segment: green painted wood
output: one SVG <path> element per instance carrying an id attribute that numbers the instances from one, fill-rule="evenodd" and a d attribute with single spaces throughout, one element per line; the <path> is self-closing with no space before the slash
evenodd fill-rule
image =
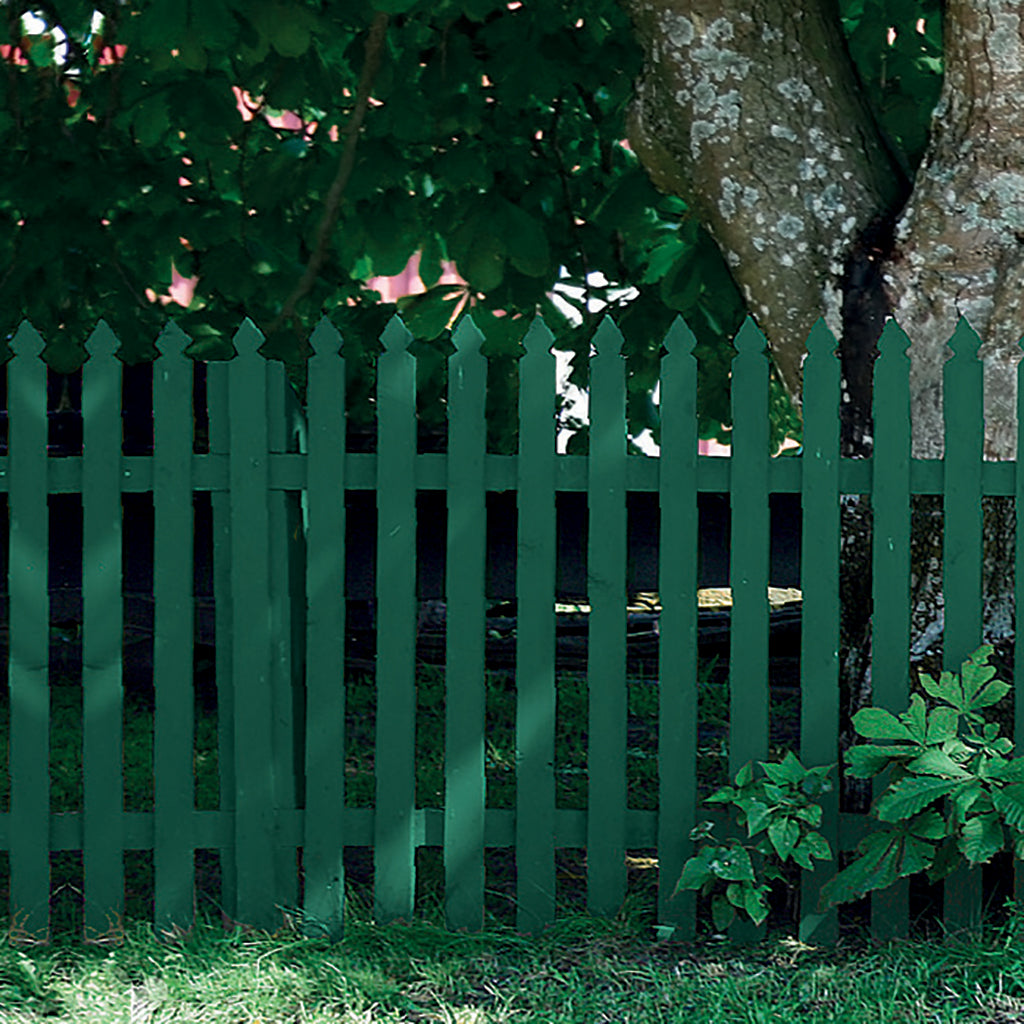
<path id="1" fill-rule="evenodd" d="M 343 936 L 344 915 L 345 697 L 345 580 L 345 362 L 340 350 L 340 335 L 327 318 L 323 318 L 313 334 L 308 376 L 307 503 L 308 511 L 306 585 L 307 618 L 305 769 L 306 778 L 303 853 L 305 877 L 303 932 L 307 937 L 326 936 L 335 942 Z"/>
<path id="2" fill-rule="evenodd" d="M 730 578 L 732 597 L 730 640 L 730 702 L 729 769 L 730 783 L 745 764 L 767 759 L 769 747 L 768 726 L 769 694 L 768 665 L 769 608 L 767 591 L 770 547 L 770 520 L 768 478 L 769 449 L 768 400 L 768 367 L 765 338 L 749 316 L 736 336 L 732 378 L 732 403 L 733 423 L 730 480 L 731 497 Z M 756 926 L 744 916 L 728 932 L 738 942 L 749 943 L 764 939 L 766 924 Z M 730 835 L 749 843 L 747 832 L 730 816 Z M 762 770 L 752 763 L 757 778 Z"/>
<path id="3" fill-rule="evenodd" d="M 237 870 L 237 922 L 271 931 L 280 924 L 280 914 L 275 910 L 276 780 L 282 766 L 268 753 L 273 751 L 271 682 L 269 676 L 270 648 L 270 616 L 267 401 L 266 362 L 257 352 L 264 338 L 248 318 L 233 338 L 237 353 L 228 365 L 228 405 L 230 417 L 230 555 L 233 628 L 230 636 L 233 664 L 235 755 L 235 809 L 234 848 Z"/>
<path id="4" fill-rule="evenodd" d="M 1015 507 L 1015 545 L 1014 556 L 1015 564 L 1014 587 L 1015 609 L 1024 609 L 1024 468 L 1022 464 L 1024 453 L 1024 357 L 1017 363 L 1017 435 L 1016 458 L 1013 466 Z M 1024 686 L 1024 644 L 1015 644 L 1013 686 L 1011 696 L 1014 702 L 1014 756 L 1020 756 L 1024 748 Z M 1018 905 L 1024 906 L 1024 860 L 1014 858 L 1014 897 Z M 1024 349 L 1024 339 L 1018 342 L 1018 347 Z"/>
<path id="5" fill-rule="evenodd" d="M 121 365 L 114 354 L 120 343 L 102 320 L 90 338 L 82 382 L 83 450 L 82 500 L 83 504 L 83 764 L 84 788 L 83 851 L 84 879 L 84 935 L 87 941 L 108 940 L 119 935 L 124 911 L 122 732 L 123 703 L 121 642 L 123 633 L 121 506 Z"/>
<path id="6" fill-rule="evenodd" d="M 517 930 L 537 934 L 555 920 L 555 885 L 554 847 L 555 793 L 554 760 L 556 702 L 555 653 L 556 519 L 555 496 L 556 431 L 556 365 L 551 349 L 555 338 L 538 316 L 523 339 L 525 354 L 520 361 L 519 448 L 517 463 L 517 526 L 516 755 L 516 818 Z"/>
<path id="7" fill-rule="evenodd" d="M 984 423 L 983 400 L 983 364 L 978 355 L 981 339 L 962 317 L 950 342 L 954 355 L 943 368 L 943 397 L 945 417 L 943 575 L 944 614 L 943 661 L 945 670 L 959 671 L 963 663 L 982 642 L 982 606 L 983 524 L 981 503 Z M 944 882 L 944 920 L 948 929 L 980 936 L 983 909 L 981 866 L 970 867 L 965 861 Z M 943 807 L 949 812 L 948 798 Z"/>
<path id="8" fill-rule="evenodd" d="M 485 587 L 487 514 L 484 463 L 487 435 L 485 413 L 487 361 L 479 350 L 484 338 L 468 317 L 463 318 L 452 337 L 456 349 L 448 362 L 448 478 L 447 501 L 445 799 L 444 857 L 446 922 L 449 928 L 478 930 L 483 928 L 484 900 L 485 723 L 486 703 L 485 676 Z"/>
<path id="9" fill-rule="evenodd" d="M 49 940 L 49 900 L 50 874 L 48 626 L 48 557 L 46 365 L 42 360 L 43 338 L 25 321 L 9 344 L 14 356 L 8 364 L 8 401 L 9 417 L 8 496 L 10 523 L 9 574 L 9 653 L 10 735 L 9 762 L 11 782 L 9 833 L 11 944 L 41 942 Z"/>
<path id="10" fill-rule="evenodd" d="M 839 623 L 840 619 L 839 568 L 841 543 L 839 491 L 839 432 L 840 366 L 835 354 L 837 340 L 821 318 L 808 336 L 803 388 L 802 514 L 801 581 L 802 598 L 801 667 L 801 760 L 806 768 L 839 763 Z M 819 797 L 823 817 L 817 830 L 827 841 L 835 860 L 814 862 L 815 871 L 801 871 L 801 894 L 800 941 L 831 945 L 838 937 L 838 916 L 835 907 L 820 915 L 817 909 L 821 887 L 836 873 L 839 847 L 839 770 L 833 769 L 828 778 L 833 788 Z"/>
<path id="11" fill-rule="evenodd" d="M 676 928 L 675 937 L 689 942 L 696 935 L 696 893 L 692 890 L 673 891 L 687 859 L 695 852 L 689 833 L 701 820 L 702 807 L 697 806 L 698 693 L 697 688 L 697 573 L 698 515 L 696 483 L 698 456 L 697 415 L 697 363 L 693 353 L 697 338 L 681 318 L 676 318 L 665 339 L 660 381 L 661 443 L 659 463 L 660 506 L 659 563 L 659 776 L 658 851 L 659 871 L 658 923 Z"/>
<path id="12" fill-rule="evenodd" d="M 213 526 L 213 581 L 215 600 L 215 635 L 217 639 L 215 657 L 218 715 L 218 748 L 219 810 L 233 815 L 236 807 L 235 760 L 233 645 L 230 641 L 233 618 L 230 545 L 231 500 L 229 490 L 212 492 L 211 503 Z M 221 455 L 227 461 L 230 449 L 228 390 L 228 360 L 207 362 L 207 401 L 209 412 L 209 455 Z M 237 920 L 237 862 L 234 844 L 219 850 L 222 881 L 221 901 L 224 914 L 231 920 Z"/>
<path id="13" fill-rule="evenodd" d="M 588 633 L 588 688 L 589 692 L 587 902 L 590 913 L 612 916 L 620 909 L 626 892 L 625 848 L 627 794 L 626 749 L 627 687 L 626 681 L 627 559 L 625 364 L 621 356 L 623 337 L 609 317 L 605 317 L 594 336 L 595 353 L 590 362 L 590 411 L 588 485 L 589 528 L 587 562 L 589 612 Z"/>
<path id="14" fill-rule="evenodd" d="M 300 808 L 299 793 L 304 775 L 302 749 L 304 730 L 300 672 L 296 665 L 302 658 L 293 648 L 293 615 L 301 617 L 304 602 L 293 587 L 293 562 L 301 556 L 301 545 L 297 534 L 299 493 L 270 488 L 267 493 L 269 534 L 270 654 L 269 672 L 272 712 L 272 747 L 278 770 L 274 776 L 275 804 L 279 811 Z M 273 453 L 286 453 L 292 441 L 289 428 L 297 401 L 280 360 L 263 360 L 267 382 L 267 449 Z M 295 909 L 298 901 L 298 847 L 275 844 L 274 849 L 275 901 L 282 908 Z"/>
<path id="15" fill-rule="evenodd" d="M 375 918 L 383 924 L 400 918 L 411 919 L 414 907 L 415 879 L 415 650 L 417 615 L 416 586 L 416 481 L 415 360 L 407 350 L 412 337 L 398 318 L 393 317 L 381 338 L 384 348 L 378 363 L 377 400 L 378 420 L 376 666 L 377 693 L 376 800 L 374 824 Z"/>
<path id="16" fill-rule="evenodd" d="M 173 323 L 161 333 L 160 354 L 153 371 L 154 442 L 153 463 L 154 538 L 154 885 L 154 906 L 156 934 L 169 938 L 194 924 L 194 836 L 186 825 L 195 806 L 193 759 L 194 736 L 193 667 L 194 612 L 193 603 L 194 527 L 192 509 L 192 407 L 193 361 L 183 354 L 190 339 Z"/>
<path id="17" fill-rule="evenodd" d="M 872 638 L 872 706 L 883 708 L 894 714 L 902 714 L 909 704 L 908 685 L 910 626 L 910 423 L 908 337 L 893 319 L 887 322 L 878 343 L 880 354 L 875 363 L 873 409 L 876 440 L 873 451 L 872 507 L 873 513 L 872 571 L 873 589 Z M 871 893 L 872 932 L 884 940 L 908 937 L 909 878 L 901 878 L 889 887 Z M 873 797 L 876 801 L 889 783 L 889 771 L 872 779 Z"/>

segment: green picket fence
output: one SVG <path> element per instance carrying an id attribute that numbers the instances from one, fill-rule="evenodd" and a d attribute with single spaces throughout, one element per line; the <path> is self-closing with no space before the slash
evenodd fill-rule
<path id="1" fill-rule="evenodd" d="M 906 336 L 890 321 L 876 366 L 875 456 L 858 461 L 839 458 L 839 369 L 833 336 L 819 323 L 808 340 L 802 457 L 770 459 L 765 341 L 751 320 L 738 332 L 732 381 L 733 455 L 728 460 L 697 456 L 694 336 L 680 319 L 666 337 L 661 380 L 661 457 L 627 457 L 622 337 L 610 318 L 597 331 L 591 367 L 589 455 L 556 455 L 553 336 L 538 318 L 523 341 L 518 455 L 486 453 L 483 338 L 468 318 L 456 330 L 449 372 L 448 455 L 418 455 L 412 337 L 396 317 L 383 334 L 377 386 L 378 454 L 345 453 L 341 337 L 325 318 L 313 333 L 306 415 L 299 408 L 278 364 L 257 355 L 263 336 L 246 320 L 235 335 L 236 357 L 209 365 L 210 455 L 193 454 L 189 341 L 174 325 L 163 333 L 154 372 L 154 453 L 146 457 L 121 456 L 119 342 L 102 322 L 93 335 L 83 373 L 84 454 L 59 460 L 47 457 L 43 339 L 25 323 L 16 334 L 8 370 L 10 453 L 0 464 L 10 512 L 10 810 L 0 815 L 0 850 L 10 851 L 12 940 L 44 939 L 49 933 L 49 853 L 77 849 L 83 853 L 86 936 L 107 936 L 124 907 L 124 850 L 153 851 L 156 928 L 188 927 L 194 916 L 194 850 L 220 849 L 225 911 L 234 919 L 271 930 L 281 923 L 277 906 L 298 906 L 296 849 L 303 851 L 306 934 L 343 934 L 345 846 L 373 846 L 375 914 L 380 922 L 413 916 L 417 847 L 443 847 L 447 922 L 453 929 L 483 926 L 485 848 L 515 847 L 518 928 L 535 931 L 555 919 L 555 849 L 586 848 L 587 906 L 598 915 L 614 915 L 626 894 L 626 850 L 656 847 L 659 864 L 658 922 L 694 935 L 695 893 L 670 898 L 699 820 L 714 820 L 717 835 L 742 835 L 724 812 L 697 804 L 697 492 L 731 494 L 730 775 L 769 752 L 769 494 L 786 491 L 803 495 L 801 759 L 806 766 L 838 762 L 839 494 L 868 494 L 874 508 L 874 704 L 902 712 L 908 704 L 910 495 L 924 492 L 947 497 L 946 548 L 960 554 L 945 566 L 945 658 L 956 667 L 980 637 L 981 494 L 1021 496 L 1024 480 L 1013 463 L 982 463 L 982 376 L 974 333 L 958 328 L 947 375 L 945 461 L 911 461 Z M 50 813 L 48 770 L 47 494 L 81 492 L 84 511 L 83 628 L 83 811 Z M 589 508 L 588 812 L 556 808 L 554 775 L 556 492 L 585 491 Z M 123 811 L 121 632 L 121 492 L 152 492 L 155 511 L 155 810 Z M 627 492 L 657 492 L 661 509 L 658 811 L 626 808 L 626 684 Z M 345 489 L 376 491 L 377 727 L 373 808 L 344 806 Z M 485 726 L 486 494 L 518 492 L 516 802 L 513 810 L 486 807 Z M 415 807 L 416 494 L 423 489 L 447 491 L 446 753 L 443 809 Z M 192 496 L 213 492 L 217 677 L 223 681 L 219 714 L 220 808 L 195 810 L 192 763 Z M 982 903 L 980 868 L 960 869 L 944 883 L 947 926 L 977 924 Z M 819 919 L 812 913 L 820 887 L 838 867 L 827 861 L 803 877 L 800 935 L 825 943 L 837 937 L 836 910 Z M 872 897 L 872 930 L 881 937 L 908 935 L 908 880 Z M 833 850 L 852 850 L 869 827 L 867 816 L 839 813 L 838 787 L 824 797 L 822 830 Z M 293 694 L 305 663 L 305 719 L 297 722 Z M 293 536 L 303 523 L 305 563 L 297 566 Z M 734 935 L 756 939 L 765 929 L 737 922 Z M 302 519 L 286 498 L 304 491 Z"/>

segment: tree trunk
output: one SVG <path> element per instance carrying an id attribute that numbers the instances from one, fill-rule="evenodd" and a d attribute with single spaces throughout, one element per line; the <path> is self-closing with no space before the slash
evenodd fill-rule
<path id="1" fill-rule="evenodd" d="M 865 103 L 831 0 L 630 0 L 631 15 L 646 57 L 629 120 L 631 145 L 659 188 L 684 198 L 721 249 L 751 312 L 764 332 L 783 383 L 799 406 L 801 364 L 808 330 L 821 315 L 840 340 L 843 379 L 842 448 L 846 457 L 872 452 L 871 370 L 878 333 L 891 312 L 911 339 L 912 457 L 937 459 L 943 455 L 942 376 L 949 338 L 963 315 L 981 337 L 985 369 L 985 458 L 1016 458 L 1016 346 L 1024 330 L 1024 136 L 1019 127 L 1024 91 L 1024 42 L 1017 5 L 994 0 L 947 0 L 945 15 L 945 81 L 933 118 L 929 147 L 911 185 L 903 177 Z M 841 656 L 846 750 L 851 712 L 870 702 L 870 507 L 855 496 L 843 499 L 842 593 L 844 613 Z M 941 498 L 913 500 L 911 656 L 931 668 L 942 643 Z M 1011 499 L 985 499 L 984 636 L 1004 649 L 1013 639 L 1013 508 Z M 844 810 L 852 807 L 844 780 Z"/>

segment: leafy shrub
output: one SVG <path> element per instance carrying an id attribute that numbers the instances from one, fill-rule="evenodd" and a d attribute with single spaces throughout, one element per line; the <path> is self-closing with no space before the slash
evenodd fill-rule
<path id="1" fill-rule="evenodd" d="M 870 779 L 892 765 L 892 782 L 871 807 L 871 815 L 888 825 L 864 838 L 857 846 L 859 857 L 822 887 L 817 913 L 926 869 L 930 883 L 947 877 L 958 864 L 957 849 L 972 865 L 989 861 L 1006 844 L 1003 823 L 1009 828 L 1015 856 L 1024 860 L 1024 757 L 1006 760 L 1014 744 L 1007 738 L 997 738 L 998 725 L 986 723 L 980 736 L 972 729 L 960 735 L 961 718 L 975 727 L 985 722 L 977 710 L 996 704 L 1011 689 L 1008 683 L 992 679 L 996 670 L 987 663 L 993 649 L 983 645 L 963 663 L 961 673 L 943 672 L 938 682 L 922 672 L 920 679 L 927 694 L 946 705 L 928 711 L 920 694 L 912 695 L 909 710 L 898 717 L 881 708 L 863 708 L 852 717 L 857 734 L 868 739 L 894 741 L 892 745 L 859 744 L 845 753 L 851 776 Z M 725 883 L 725 894 L 712 897 L 712 914 L 717 929 L 727 929 L 739 909 L 759 925 L 770 912 L 764 898 L 770 886 L 758 885 L 749 851 L 794 862 L 812 870 L 812 858 L 832 860 L 828 841 L 813 829 L 821 824 L 822 808 L 812 801 L 833 787 L 826 776 L 836 764 L 806 769 L 790 751 L 781 763 L 760 763 L 768 779 L 753 780 L 749 762 L 734 776 L 738 788 L 723 786 L 704 803 L 734 803 L 750 837 L 767 829 L 767 838 L 751 848 L 731 838 L 728 846 L 706 845 L 687 861 L 675 889 L 700 889 L 704 895 L 719 883 Z M 703 822 L 689 833 L 693 842 L 711 837 L 712 822 Z M 934 806 L 948 796 L 953 806 L 948 821 Z M 763 871 L 768 879 L 785 877 L 771 861 Z"/>

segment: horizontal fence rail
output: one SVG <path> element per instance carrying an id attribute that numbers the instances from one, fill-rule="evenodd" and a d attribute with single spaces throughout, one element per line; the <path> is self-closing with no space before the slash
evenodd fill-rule
<path id="1" fill-rule="evenodd" d="M 767 345 L 751 319 L 738 332 L 732 375 L 732 457 L 698 456 L 694 335 L 679 319 L 663 341 L 660 456 L 627 456 L 623 338 L 610 317 L 596 331 L 591 361 L 589 455 L 556 455 L 554 336 L 538 317 L 528 331 L 519 363 L 519 454 L 486 452 L 486 358 L 471 318 L 456 328 L 448 370 L 448 452 L 417 453 L 416 366 L 409 333 L 396 316 L 382 334 L 376 388 L 377 453 L 346 452 L 343 338 L 325 317 L 313 334 L 306 409 L 300 407 L 280 365 L 257 354 L 264 336 L 246 319 L 235 336 L 235 358 L 207 364 L 209 451 L 193 446 L 193 369 L 186 336 L 173 324 L 162 333 L 153 372 L 153 454 L 123 454 L 119 342 L 103 322 L 92 335 L 82 373 L 82 455 L 48 456 L 44 341 L 27 323 L 18 328 L 7 373 L 9 437 L 0 472 L 9 518 L 9 808 L 0 814 L 0 849 L 10 856 L 11 941 L 45 941 L 49 935 L 50 851 L 83 852 L 86 938 L 113 941 L 124 906 L 124 850 L 153 851 L 156 928 L 170 935 L 194 921 L 196 849 L 220 850 L 224 912 L 230 919 L 273 930 L 283 907 L 298 908 L 305 935 L 343 935 L 346 846 L 374 848 L 374 916 L 381 922 L 413 916 L 419 847 L 443 849 L 446 918 L 450 927 L 478 929 L 484 922 L 486 849 L 515 848 L 517 928 L 535 931 L 556 919 L 555 851 L 586 849 L 587 905 L 595 914 L 614 915 L 625 899 L 627 851 L 655 849 L 659 874 L 657 921 L 687 939 L 695 934 L 696 894 L 671 892 L 694 846 L 688 833 L 701 819 L 715 822 L 717 834 L 747 839 L 725 812 L 697 800 L 700 494 L 727 494 L 731 517 L 728 775 L 769 755 L 769 636 L 773 494 L 798 496 L 802 620 L 800 758 L 807 767 L 839 761 L 840 495 L 868 495 L 874 514 L 873 703 L 901 713 L 908 704 L 910 496 L 943 495 L 947 549 L 959 552 L 944 568 L 946 665 L 958 665 L 981 641 L 981 497 L 1020 497 L 1024 487 L 1016 462 L 982 462 L 982 378 L 976 335 L 963 323 L 952 339 L 954 375 L 947 374 L 945 460 L 911 459 L 908 340 L 893 321 L 886 326 L 875 365 L 875 455 L 854 461 L 839 456 L 840 381 L 835 338 L 820 322 L 808 338 L 801 453 L 773 459 L 769 450 Z M 51 814 L 49 772 L 49 495 L 82 495 L 83 810 Z M 122 494 L 153 495 L 154 810 L 124 811 L 122 755 Z M 560 809 L 555 800 L 556 662 L 560 495 L 585 496 L 588 811 Z M 630 495 L 649 494 L 657 503 L 658 811 L 627 806 L 627 608 L 630 598 Z M 485 684 L 489 561 L 489 499 L 507 491 L 514 499 L 516 806 L 487 806 Z M 417 808 L 415 786 L 419 499 L 429 491 L 443 492 L 443 522 L 428 525 L 444 549 L 446 721 L 443 808 Z M 361 559 L 370 567 L 377 708 L 373 807 L 346 807 L 345 692 L 348 563 Z M 219 810 L 196 810 L 193 773 L 194 499 L 204 491 L 212 502 L 212 587 L 218 710 Z M 839 867 L 831 860 L 804 874 L 800 896 L 800 938 L 836 939 L 837 911 L 814 915 L 818 891 Z M 977 924 L 982 900 L 980 868 L 960 867 L 945 883 L 945 923 Z M 839 787 L 824 795 L 821 831 L 834 851 L 851 851 L 874 824 L 866 815 L 839 812 Z M 908 879 L 871 898 L 873 931 L 882 936 L 908 935 Z M 353 539 L 345 499 L 354 491 L 372 491 L 372 526 Z M 757 939 L 765 930 L 737 921 L 735 935 Z M 1024 743 L 1024 716 L 1017 715 L 1016 750 Z"/>

